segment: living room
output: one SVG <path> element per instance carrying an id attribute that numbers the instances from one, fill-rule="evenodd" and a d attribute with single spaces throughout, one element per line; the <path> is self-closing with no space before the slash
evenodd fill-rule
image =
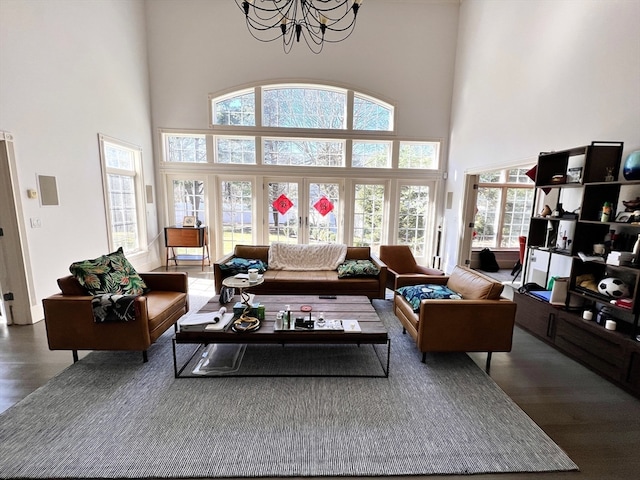
<path id="1" fill-rule="evenodd" d="M 109 250 L 101 172 L 98 134 L 106 135 L 140 147 L 145 185 L 152 187 L 145 211 L 147 250 L 131 260 L 139 271 L 160 268 L 164 262 L 163 227 L 173 223 L 167 207 L 165 177 L 160 174 L 160 129 L 209 130 L 208 95 L 259 82 L 300 80 L 346 85 L 391 99 L 398 110 L 397 135 L 404 138 L 442 141 L 442 171 L 448 173 L 438 189 L 437 214 L 443 225 L 443 269 L 448 271 L 465 260 L 469 250 L 467 233 L 466 176 L 534 163 L 539 151 L 559 150 L 600 140 L 624 141 L 626 154 L 640 147 L 640 46 L 637 27 L 640 5 L 637 1 L 368 0 L 363 3 L 355 32 L 346 42 L 327 46 L 320 55 L 312 55 L 302 43 L 286 56 L 278 43 L 262 44 L 248 34 L 242 14 L 234 2 L 197 0 L 65 1 L 0 0 L 0 140 L 11 144 L 14 163 L 9 170 L 16 203 L 14 240 L 21 246 L 22 256 L 4 259 L 3 271 L 25 271 L 25 283 L 14 288 L 7 272 L 0 276 L 2 291 L 25 291 L 27 306 L 17 325 L 42 319 L 41 299 L 58 291 L 56 281 L 75 260 L 95 257 Z M 48 206 L 28 196 L 28 190 L 38 190 L 38 176 L 56 177 L 59 204 Z M 5 219 L 7 205 L 3 204 L 0 218 Z"/>
<path id="2" fill-rule="evenodd" d="M 347 85 L 394 100 L 398 114 L 396 130 L 400 138 L 441 140 L 441 170 L 447 174 L 437 193 L 435 214 L 443 226 L 442 265 L 445 272 L 464 262 L 469 252 L 466 224 L 465 185 L 466 175 L 513 166 L 532 165 L 540 151 L 558 150 L 599 140 L 625 141 L 625 154 L 638 148 L 638 43 L 633 41 L 630 20 L 637 14 L 638 2 L 460 2 L 456 1 L 366 2 L 355 32 L 348 41 L 326 48 L 319 56 L 297 47 L 287 56 L 277 44 L 256 42 L 248 33 L 234 2 L 23 2 L 2 1 L 2 67 L 0 131 L 11 137 L 16 166 L 11 176 L 18 203 L 19 243 L 24 251 L 21 263 L 8 263 L 26 271 L 25 290 L 30 303 L 24 314 L 36 320 L 42 317 L 40 300 L 56 291 L 55 279 L 79 258 L 92 258 L 109 249 L 97 135 L 102 134 L 141 147 L 144 182 L 152 190 L 145 211 L 147 249 L 130 259 L 139 270 L 155 269 L 163 263 L 162 227 L 173 223 L 167 208 L 165 177 L 158 174 L 161 152 L 159 129 L 208 130 L 207 98 L 210 93 L 237 90 L 248 83 L 301 79 Z M 27 190 L 37 190 L 38 176 L 56 177 L 59 205 L 47 206 L 27 197 Z M 31 323 L 17 317 L 15 323 Z M 213 259 L 223 252 L 212 251 Z"/>

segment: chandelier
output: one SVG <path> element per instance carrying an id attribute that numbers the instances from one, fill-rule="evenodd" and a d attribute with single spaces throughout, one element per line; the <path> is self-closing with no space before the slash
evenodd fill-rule
<path id="1" fill-rule="evenodd" d="M 253 37 L 262 42 L 269 42 L 282 38 L 284 53 L 290 53 L 294 42 L 298 43 L 302 37 L 311 51 L 316 54 L 321 52 L 325 43 L 336 43 L 344 40 L 351 35 L 355 27 L 357 14 L 363 0 L 236 0 L 236 4 L 244 11 L 248 30 Z"/>

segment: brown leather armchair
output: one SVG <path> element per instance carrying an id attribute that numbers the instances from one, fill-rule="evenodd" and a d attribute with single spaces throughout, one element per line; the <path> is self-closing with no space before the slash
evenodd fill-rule
<path id="1" fill-rule="evenodd" d="M 419 312 L 415 312 L 409 302 L 401 295 L 396 292 L 394 296 L 394 312 L 403 327 L 403 333 L 409 332 L 415 341 L 424 361 L 426 357 L 426 352 L 487 352 L 486 370 L 489 371 L 492 352 L 511 352 L 516 310 L 516 303 L 500 296 L 504 286 L 487 276 L 465 267 L 456 266 L 450 276 L 432 276 L 427 283 L 445 285 L 462 296 L 462 300 L 452 299 L 423 299 L 420 304 Z M 397 286 L 414 285 L 404 277 L 400 275 Z"/>
<path id="2" fill-rule="evenodd" d="M 396 290 L 396 278 L 400 275 L 406 276 L 404 285 L 409 285 L 423 283 L 427 276 L 440 276 L 445 275 L 443 271 L 436 269 L 418 265 L 408 245 L 380 245 L 379 259 L 387 265 L 387 289 Z"/>
<path id="3" fill-rule="evenodd" d="M 124 322 L 95 323 L 91 301 L 93 297 L 87 293 L 74 276 L 67 276 L 57 280 L 62 292 L 43 299 L 43 303 L 48 342 L 50 350 L 72 350 L 74 363 L 78 360 L 77 350 L 140 350 L 143 354 L 143 362 L 147 361 L 147 349 L 154 342 L 171 326 L 176 324 L 179 318 L 189 310 L 188 295 L 188 275 L 183 272 L 154 272 L 139 274 L 151 291 L 136 298 L 136 317 L 134 321 Z"/>

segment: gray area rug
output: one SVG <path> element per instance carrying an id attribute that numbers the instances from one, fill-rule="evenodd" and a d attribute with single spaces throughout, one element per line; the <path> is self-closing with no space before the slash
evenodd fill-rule
<path id="1" fill-rule="evenodd" d="M 578 469 L 567 456 L 466 354 L 431 354 L 424 365 L 410 337 L 403 334 L 391 310 L 391 302 L 376 300 L 374 304 L 392 336 L 390 378 L 253 377 L 174 379 L 170 331 L 149 350 L 149 363 L 142 364 L 139 352 L 94 352 L 69 368 L 0 416 L 0 478 L 185 478 L 329 476 L 372 476 L 561 471 Z M 360 369 L 360 362 L 378 370 L 370 346 L 313 351 L 312 355 L 302 349 L 277 346 L 266 349 L 245 349 L 242 367 L 247 373 L 267 362 L 270 369 L 284 365 L 312 365 L 317 371 L 336 363 L 323 360 L 339 354 L 342 366 Z M 204 303 L 207 298 L 192 296 L 192 313 Z"/>

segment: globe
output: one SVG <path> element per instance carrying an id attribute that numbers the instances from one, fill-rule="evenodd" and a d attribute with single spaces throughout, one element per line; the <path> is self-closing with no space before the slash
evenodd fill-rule
<path id="1" fill-rule="evenodd" d="M 623 167 L 623 175 L 626 180 L 640 180 L 640 149 L 629 154 L 626 160 Z"/>

